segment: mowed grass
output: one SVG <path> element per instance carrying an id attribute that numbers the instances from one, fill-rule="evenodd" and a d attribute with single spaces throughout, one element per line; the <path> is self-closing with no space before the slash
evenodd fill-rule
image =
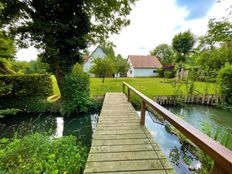
<path id="1" fill-rule="evenodd" d="M 160 96 L 171 95 L 175 94 L 172 85 L 166 80 L 168 79 L 158 78 L 106 78 L 104 84 L 102 84 L 102 79 L 98 78 L 91 78 L 90 80 L 91 84 L 90 85 L 91 97 L 102 95 L 103 95 L 107 92 L 122 92 L 122 82 L 124 81 L 126 82 L 144 94 L 151 98 L 155 96 Z M 195 85 L 195 89 L 200 92 L 204 93 L 206 85 L 208 86 L 208 92 L 211 93 L 215 93 L 216 91 L 216 85 L 212 83 L 196 82 Z M 181 85 L 181 89 L 185 94 L 186 92 L 186 86 L 187 85 L 183 84 Z"/>

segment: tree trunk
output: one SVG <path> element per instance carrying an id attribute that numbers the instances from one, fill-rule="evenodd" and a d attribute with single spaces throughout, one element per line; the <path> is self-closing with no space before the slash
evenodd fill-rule
<path id="1" fill-rule="evenodd" d="M 102 85 L 104 83 L 105 77 L 105 75 L 102 80 Z"/>
<path id="2" fill-rule="evenodd" d="M 184 70 L 183 66 L 181 66 L 180 73 L 180 79 L 183 80 L 184 76 Z"/>

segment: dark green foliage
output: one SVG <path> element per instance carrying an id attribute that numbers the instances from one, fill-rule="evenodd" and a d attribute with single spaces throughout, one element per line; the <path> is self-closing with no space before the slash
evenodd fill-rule
<path id="1" fill-rule="evenodd" d="M 10 108 L 12 109 L 6 109 L 0 110 L 0 118 L 2 118 L 6 115 L 15 115 L 22 110 L 18 109 Z"/>
<path id="2" fill-rule="evenodd" d="M 19 36 L 18 43 L 22 46 L 28 45 L 28 43 L 32 44 L 42 49 L 42 53 L 41 56 L 44 62 L 49 63 L 51 71 L 55 74 L 55 75 L 60 86 L 65 75 L 71 72 L 71 69 L 74 64 L 83 62 L 81 52 L 86 48 L 89 43 L 104 42 L 111 34 L 119 32 L 121 28 L 129 24 L 129 20 L 127 18 L 131 10 L 131 6 L 136 0 L 121 1 L 89 0 L 69 0 L 65 1 L 55 0 L 1 0 L 0 17 L 0 26 L 5 29 L 6 32 L 15 36 Z"/>
<path id="3" fill-rule="evenodd" d="M 19 109 L 26 112 L 44 112 L 49 110 L 50 105 L 52 105 L 47 102 L 47 97 L 51 95 L 52 95 L 52 87 L 51 80 L 49 75 L 3 75 L 5 76 L 0 76 L 0 106 L 4 109 L 10 108 L 14 108 Z"/>
<path id="4" fill-rule="evenodd" d="M 195 40 L 192 33 L 189 31 L 185 31 L 187 32 L 180 33 L 174 36 L 173 40 L 172 41 L 172 45 L 175 51 L 176 51 L 180 54 L 181 54 L 185 55 L 189 53 L 189 52 L 193 47 L 194 43 L 195 45 Z"/>
<path id="5" fill-rule="evenodd" d="M 226 66 L 219 71 L 218 79 L 220 86 L 221 94 L 226 98 L 226 102 L 230 104 L 232 104 L 232 65 L 228 65 Z"/>
<path id="6" fill-rule="evenodd" d="M 159 68 L 158 67 L 157 72 L 159 76 L 160 77 L 164 77 L 164 72 L 163 68 Z"/>
<path id="7" fill-rule="evenodd" d="M 38 97 L 47 97 L 52 94 L 52 90 L 50 75 L 4 75 L 0 76 L 0 85 L 1 83 L 0 90 L 1 90 L 0 97 L 14 98 L 17 97 L 27 97 L 31 96 Z"/>
<path id="8" fill-rule="evenodd" d="M 41 56 L 44 62 L 50 64 L 52 71 L 60 75 L 70 71 L 72 65 L 77 62 L 81 62 L 80 50 L 84 49 L 87 45 L 86 40 L 86 35 L 90 30 L 90 26 L 89 17 L 83 8 L 84 4 L 84 0 L 71 0 L 67 1 L 53 0 L 37 0 L 25 1 L 27 0 L 19 1 L 20 0 L 13 1 L 7 0 L 3 0 L 4 5 L 0 15 L 1 23 L 4 27 L 6 24 L 12 27 L 10 29 L 11 34 L 20 36 L 20 41 L 22 45 L 29 40 L 39 47 L 43 49 Z M 14 25 L 16 20 L 24 20 L 24 22 L 18 25 Z"/>
<path id="9" fill-rule="evenodd" d="M 63 100 L 63 113 L 69 114 L 75 112 L 79 113 L 80 112 L 85 112 L 88 110 L 89 100 L 90 86 L 89 77 L 87 73 L 83 72 L 82 66 L 78 64 L 76 64 L 73 68 L 72 72 L 71 73 L 66 75 L 64 79 L 64 81 L 61 87 Z"/>
<path id="10" fill-rule="evenodd" d="M 0 170 L 7 174 L 14 173 L 22 174 L 27 173 L 27 174 L 42 173 L 71 173 L 82 173 L 84 168 L 87 155 L 87 149 L 80 144 L 76 142 L 76 138 L 72 136 L 51 139 L 51 137 L 37 133 L 25 136 L 21 139 L 15 138 L 10 142 L 5 139 L 0 140 Z"/>
<path id="11" fill-rule="evenodd" d="M 175 73 L 172 71 L 164 71 L 164 78 L 174 78 L 175 77 Z"/>

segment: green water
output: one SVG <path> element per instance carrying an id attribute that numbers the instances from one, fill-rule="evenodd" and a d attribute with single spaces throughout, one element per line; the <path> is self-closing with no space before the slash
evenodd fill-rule
<path id="1" fill-rule="evenodd" d="M 182 117 L 185 121 L 189 123 L 196 128 L 204 132 L 205 126 L 210 126 L 212 132 L 214 132 L 218 129 L 223 132 L 226 133 L 230 134 L 232 137 L 232 112 L 228 111 L 226 111 L 213 107 L 201 105 L 186 105 L 182 106 L 168 107 L 169 110 L 178 116 Z"/>
<path id="2" fill-rule="evenodd" d="M 190 152 L 181 142 L 180 144 L 179 138 L 175 135 L 170 133 L 166 128 L 167 123 L 160 122 L 153 113 L 146 112 L 146 120 L 145 124 L 148 129 L 152 135 L 154 139 L 154 141 L 158 143 L 166 157 L 168 158 L 171 163 L 177 174 L 189 174 L 194 173 L 189 170 L 189 165 L 196 169 L 200 168 L 201 164 L 198 160 L 195 155 Z M 200 105 L 187 105 L 179 107 L 165 107 L 175 114 L 179 116 L 196 128 L 202 131 L 205 131 L 206 124 L 210 128 L 212 133 L 219 129 L 220 129 L 221 135 L 229 134 L 230 137 L 232 137 L 232 112 L 224 111 L 220 109 L 217 109 L 213 107 L 209 107 Z M 140 115 L 140 112 L 137 113 Z"/>
<path id="3" fill-rule="evenodd" d="M 98 114 L 89 114 L 78 116 L 74 115 L 70 117 L 61 117 L 56 115 L 44 114 L 18 114 L 16 115 L 8 116 L 4 118 L 0 119 L 0 138 L 6 137 L 8 138 L 13 137 L 16 133 L 18 137 L 19 136 L 23 136 L 30 133 L 37 132 L 45 133 L 51 136 L 55 137 L 59 137 L 69 135 L 73 135 L 77 137 L 78 141 L 81 141 L 84 145 L 90 146 L 93 132 L 95 131 L 98 119 Z"/>

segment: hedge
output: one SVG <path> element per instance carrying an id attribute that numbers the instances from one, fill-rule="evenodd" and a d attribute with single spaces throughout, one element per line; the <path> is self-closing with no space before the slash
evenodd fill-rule
<path id="1" fill-rule="evenodd" d="M 50 95 L 52 95 L 52 85 L 50 77 L 50 75 L 39 75 L 35 74 L 33 75 L 1 75 L 0 78 L 0 97 L 22 97 L 35 96 L 46 97 Z"/>
<path id="2" fill-rule="evenodd" d="M 50 75 L 42 75 L 35 74 L 31 75 L 0 75 L 0 104 L 1 108 L 0 109 L 13 108 L 19 109 L 23 111 L 32 112 L 43 112 L 48 110 L 49 104 L 47 101 L 47 97 L 51 95 L 52 95 L 52 85 L 50 77 Z"/>

